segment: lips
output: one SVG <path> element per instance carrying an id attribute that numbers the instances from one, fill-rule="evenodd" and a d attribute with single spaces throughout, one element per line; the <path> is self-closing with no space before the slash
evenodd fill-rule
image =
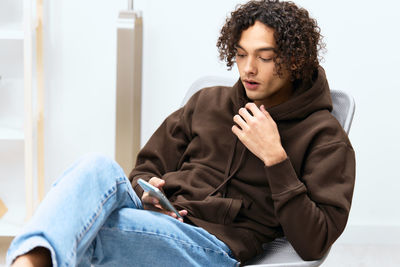
<path id="1" fill-rule="evenodd" d="M 247 80 L 243 80 L 244 82 L 245 87 L 248 89 L 252 90 L 257 89 L 257 88 L 259 85 L 259 83 L 253 80 L 248 79 L 250 80 L 245 79 Z"/>

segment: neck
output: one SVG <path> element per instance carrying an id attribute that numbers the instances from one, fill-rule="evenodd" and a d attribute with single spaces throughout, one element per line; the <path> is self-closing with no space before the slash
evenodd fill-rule
<path id="1" fill-rule="evenodd" d="M 291 98 L 292 95 L 294 90 L 293 88 L 293 84 L 290 82 L 287 84 L 277 92 L 266 99 L 260 100 L 261 101 L 255 100 L 254 103 L 258 106 L 264 105 L 266 109 L 267 108 L 272 108 L 270 107 L 276 106 L 283 103 L 287 101 Z"/>

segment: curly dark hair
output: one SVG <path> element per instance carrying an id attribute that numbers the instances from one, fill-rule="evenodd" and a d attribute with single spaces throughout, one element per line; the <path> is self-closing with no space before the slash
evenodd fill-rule
<path id="1" fill-rule="evenodd" d="M 282 76 L 282 67 L 287 68 L 290 72 L 292 81 L 300 80 L 306 82 L 311 81 L 313 75 L 319 64 L 318 52 L 325 49 L 325 45 L 322 41 L 322 35 L 315 19 L 310 18 L 307 10 L 298 7 L 292 2 L 281 2 L 278 0 L 253 0 L 236 8 L 226 20 L 217 43 L 220 59 L 227 62 L 228 69 L 231 69 L 235 62 L 236 50 L 236 46 L 240 39 L 242 32 L 254 24 L 258 20 L 274 30 L 274 37 L 277 46 L 275 52 L 274 62 L 276 66 L 276 71 L 278 75 Z"/>

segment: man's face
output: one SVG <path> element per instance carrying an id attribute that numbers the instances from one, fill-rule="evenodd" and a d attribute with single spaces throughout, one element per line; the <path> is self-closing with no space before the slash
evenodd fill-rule
<path id="1" fill-rule="evenodd" d="M 283 75 L 279 77 L 276 72 L 273 59 L 275 55 L 274 49 L 276 48 L 273 29 L 258 21 L 256 21 L 254 25 L 243 31 L 237 46 L 236 63 L 240 74 L 241 80 L 245 88 L 246 92 L 248 98 L 255 102 L 258 106 L 263 104 L 267 107 L 271 107 L 286 101 L 290 98 L 292 91 L 292 85 L 289 73 L 286 69 L 282 68 Z"/>

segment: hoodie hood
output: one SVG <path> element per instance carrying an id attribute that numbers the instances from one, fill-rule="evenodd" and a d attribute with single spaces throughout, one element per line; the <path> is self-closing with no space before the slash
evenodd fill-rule
<path id="1" fill-rule="evenodd" d="M 296 120 L 300 120 L 305 118 L 312 113 L 316 111 L 325 109 L 331 111 L 332 109 L 332 103 L 329 86 L 326 77 L 324 69 L 320 66 L 317 71 L 316 79 L 313 80 L 311 87 L 301 87 L 296 88 L 292 96 L 288 101 L 273 107 L 267 109 L 267 110 L 275 121 Z M 245 89 L 240 79 L 239 79 L 233 87 L 232 98 L 234 105 L 237 110 L 245 105 L 246 103 L 251 101 L 246 95 Z"/>

